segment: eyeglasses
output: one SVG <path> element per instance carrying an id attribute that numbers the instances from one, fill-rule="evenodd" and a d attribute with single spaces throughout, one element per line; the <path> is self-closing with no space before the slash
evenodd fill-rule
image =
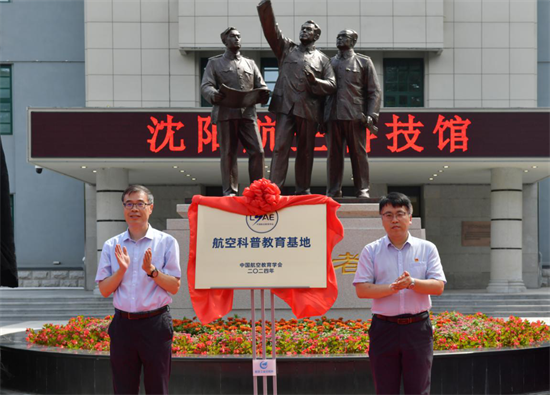
<path id="1" fill-rule="evenodd" d="M 382 217 L 387 220 L 392 220 L 396 217 L 399 221 L 400 220 L 404 218 L 409 215 L 409 213 L 404 211 L 399 211 L 394 214 L 390 212 L 388 212 L 381 214 Z"/>
<path id="2" fill-rule="evenodd" d="M 152 203 L 139 202 L 135 203 L 129 202 L 124 202 L 123 205 L 125 209 L 130 210 L 134 208 L 134 206 L 141 210 L 145 209 L 145 207 L 151 205 Z"/>

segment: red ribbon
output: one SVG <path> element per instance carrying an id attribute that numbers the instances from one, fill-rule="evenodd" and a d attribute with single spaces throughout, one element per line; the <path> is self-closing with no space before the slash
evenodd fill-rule
<path id="1" fill-rule="evenodd" d="M 206 197 L 199 195 L 195 195 L 188 210 L 188 215 L 190 230 L 189 258 L 187 272 L 189 292 L 194 309 L 198 319 L 204 324 L 211 322 L 228 314 L 232 310 L 234 290 L 230 289 L 195 289 L 196 248 L 197 242 L 197 216 L 199 205 L 202 205 L 246 216 L 267 214 L 288 207 L 300 205 L 313 205 L 326 204 L 327 216 L 327 288 L 291 289 L 272 289 L 272 292 L 288 304 L 297 318 L 323 315 L 332 307 L 338 295 L 337 281 L 331 259 L 333 247 L 344 237 L 343 226 L 337 217 L 336 212 L 341 205 L 332 199 L 322 195 L 281 196 L 278 186 L 265 179 L 254 181 L 250 187 L 245 189 L 242 197 Z"/>

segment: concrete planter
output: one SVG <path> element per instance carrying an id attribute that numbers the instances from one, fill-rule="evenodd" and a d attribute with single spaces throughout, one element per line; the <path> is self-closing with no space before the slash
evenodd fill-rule
<path id="1" fill-rule="evenodd" d="M 550 391 L 550 344 L 544 344 L 538 347 L 493 350 L 489 349 L 462 352 L 435 352 L 432 375 L 432 394 L 526 394 Z M 112 394 L 110 362 L 107 353 L 64 350 L 39 346 L 27 346 L 23 333 L 0 336 L 0 350 L 2 357 L 1 388 L 41 394 Z M 278 372 L 278 394 L 355 394 L 374 393 L 369 357 L 361 355 L 340 356 L 282 357 L 277 360 Z M 174 394 L 249 394 L 253 393 L 250 357 L 196 357 L 175 357 L 173 361 L 170 392 Z M 268 379 L 269 393 L 271 393 L 271 379 Z"/>

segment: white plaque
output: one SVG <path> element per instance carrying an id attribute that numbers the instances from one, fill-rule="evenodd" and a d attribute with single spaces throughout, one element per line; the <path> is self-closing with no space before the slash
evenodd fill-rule
<path id="1" fill-rule="evenodd" d="M 276 360 L 272 359 L 266 359 L 262 360 L 253 360 L 253 376 L 276 376 Z"/>
<path id="2" fill-rule="evenodd" d="M 229 288 L 326 288 L 327 272 L 327 243 L 326 204 L 290 206 L 279 211 L 260 216 L 246 216 L 199 205 L 197 223 L 196 271 L 195 289 Z"/>

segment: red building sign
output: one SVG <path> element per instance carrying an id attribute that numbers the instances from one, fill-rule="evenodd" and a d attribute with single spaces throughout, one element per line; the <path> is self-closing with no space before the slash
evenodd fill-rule
<path id="1" fill-rule="evenodd" d="M 135 111 L 59 110 L 55 111 L 32 109 L 30 113 L 31 158 L 208 158 L 220 156 L 216 125 L 211 124 L 209 111 L 184 112 L 180 111 L 161 112 L 149 111 Z M 379 133 L 374 136 L 367 130 L 367 150 L 370 157 L 399 157 L 422 158 L 453 157 L 550 157 L 550 118 L 547 112 L 461 112 L 457 110 L 432 112 L 383 112 L 378 123 Z M 258 115 L 258 124 L 267 158 L 271 156 L 275 140 L 275 115 L 265 112 Z M 323 157 L 327 155 L 324 134 L 316 133 L 316 156 Z"/>

